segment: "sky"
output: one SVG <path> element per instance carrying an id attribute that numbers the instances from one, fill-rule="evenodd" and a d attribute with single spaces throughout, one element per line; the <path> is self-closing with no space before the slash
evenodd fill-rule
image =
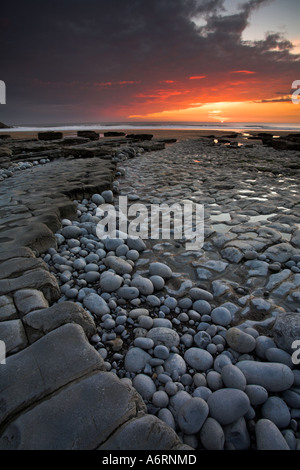
<path id="1" fill-rule="evenodd" d="M 241 122 L 300 123 L 300 105 L 293 104 L 291 99 L 292 83 L 300 78 L 300 0 L 56 0 L 11 0 L 0 5 L 0 79 L 6 83 L 6 104 L 0 104 L 0 121 L 13 125 L 52 125 L 65 123 L 182 121 L 220 123 Z"/>

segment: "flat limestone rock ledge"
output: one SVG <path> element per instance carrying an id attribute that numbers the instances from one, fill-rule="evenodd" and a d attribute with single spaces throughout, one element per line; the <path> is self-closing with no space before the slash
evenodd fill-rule
<path id="1" fill-rule="evenodd" d="M 18 277 L 27 271 L 32 271 L 36 269 L 43 269 L 48 270 L 47 266 L 41 259 L 35 258 L 12 258 L 12 259 L 2 262 L 1 265 L 0 279 L 6 279 Z"/>
<path id="2" fill-rule="evenodd" d="M 61 296 L 59 287 L 56 279 L 54 275 L 47 271 L 43 269 L 36 269 L 38 270 L 29 271 L 18 277 L 10 279 L 4 279 L 0 280 L 0 289 L 1 295 L 11 294 L 19 290 L 24 289 L 36 289 L 42 291 L 47 301 L 51 304 L 57 301 Z"/>
<path id="3" fill-rule="evenodd" d="M 95 147 L 77 148 L 51 149 L 52 142 L 47 151 L 44 143 L 40 149 L 36 148 L 32 155 L 24 155 L 23 150 L 8 151 L 10 160 L 36 159 L 42 156 L 52 161 L 46 165 L 38 165 L 14 174 L 12 178 L 0 182 L 0 339 L 6 342 L 6 363 L 0 367 L 0 450 L 87 450 L 99 448 L 106 443 L 113 448 L 122 446 L 123 450 L 136 448 L 171 449 L 186 449 L 174 431 L 156 417 L 147 415 L 147 407 L 136 390 L 105 369 L 103 358 L 88 341 L 97 331 L 93 318 L 79 305 L 70 301 L 56 303 L 61 296 L 57 280 L 38 255 L 57 245 L 55 234 L 60 227 L 62 218 L 77 220 L 77 207 L 74 199 L 88 198 L 93 194 L 111 189 L 117 164 L 111 161 L 113 151 L 109 148 Z M 83 153 L 85 158 L 74 159 L 75 152 Z M 29 143 L 41 147 L 41 141 Z M 129 440 L 124 441 L 126 433 Z"/>
<path id="4" fill-rule="evenodd" d="M 30 223 L 25 219 L 20 222 L 19 226 L 1 232 L 0 237 L 1 249 L 11 249 L 15 246 L 27 246 L 40 252 L 44 252 L 51 247 L 56 248 L 57 245 L 55 237 L 52 231 L 43 223 L 30 219 Z"/>
<path id="5" fill-rule="evenodd" d="M 96 450 L 123 450 L 125 449 L 129 451 L 134 450 L 162 450 L 166 451 L 171 450 L 192 450 L 189 446 L 184 445 L 179 439 L 175 431 L 153 415 L 146 415 L 140 418 L 133 419 L 121 427 L 103 444 Z"/>
<path id="6" fill-rule="evenodd" d="M 0 296 L 0 322 L 5 321 L 18 319 L 18 314 L 12 298 L 8 296 Z"/>
<path id="7" fill-rule="evenodd" d="M 20 290 L 14 293 L 14 301 L 20 316 L 22 317 L 35 310 L 46 309 L 49 305 L 42 292 L 35 289 L 23 289 L 25 290 Z"/>
<path id="8" fill-rule="evenodd" d="M 5 250 L 4 252 L 0 252 L 0 263 L 15 258 L 35 258 L 35 255 L 32 250 L 28 247 L 17 247 L 12 250 Z"/>
<path id="9" fill-rule="evenodd" d="M 23 349 L 28 345 L 26 334 L 24 329 L 22 321 L 18 319 L 13 319 L 15 320 L 3 321 L 0 322 L 0 335 L 1 341 L 4 341 L 6 349 L 6 354 L 14 353 Z"/>
<path id="10" fill-rule="evenodd" d="M 79 159 L 58 158 L 45 165 L 38 165 L 26 170 L 15 173 L 13 177 L 1 182 L 0 193 L 0 216 L 2 220 L 0 227 L 0 254 L 22 247 L 28 247 L 38 253 L 45 253 L 50 247 L 57 248 L 55 233 L 60 227 L 62 218 L 69 218 L 76 221 L 77 215 L 77 206 L 72 200 L 90 197 L 94 194 L 111 188 L 116 169 L 116 163 L 100 157 L 93 157 L 93 149 L 89 158 Z"/>
<path id="11" fill-rule="evenodd" d="M 0 437 L 0 450 L 93 450 L 100 446 L 118 428 L 131 419 L 146 413 L 146 407 L 142 400 L 135 390 L 122 382 L 113 374 L 105 372 L 97 372 L 79 380 L 71 383 L 32 408 L 18 416 L 15 420 L 10 422 Z"/>
<path id="12" fill-rule="evenodd" d="M 6 359 L 6 365 L 0 368 L 0 422 L 5 423 L 5 421 L 14 417 L 17 412 L 25 411 L 31 405 L 72 382 L 81 378 L 94 371 L 104 371 L 103 359 L 87 341 L 82 328 L 78 325 L 65 325 L 50 333 L 32 345 Z M 32 427 L 30 434 L 39 434 L 39 428 Z"/>
<path id="13" fill-rule="evenodd" d="M 82 307 L 75 303 L 70 301 L 66 301 L 54 305 L 51 307 L 33 311 L 27 314 L 23 319 L 27 336 L 30 343 L 33 343 L 46 334 L 65 324 L 72 323 L 80 325 L 83 329 L 88 339 L 91 338 L 97 331 L 94 320 Z"/>

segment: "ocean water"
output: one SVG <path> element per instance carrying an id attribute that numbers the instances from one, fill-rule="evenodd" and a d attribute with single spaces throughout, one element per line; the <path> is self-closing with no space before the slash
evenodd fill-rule
<path id="1" fill-rule="evenodd" d="M 117 130 L 147 130 L 152 129 L 183 130 L 213 130 L 236 131 L 250 130 L 257 131 L 266 131 L 270 130 L 287 131 L 300 131 L 300 124 L 278 123 L 223 123 L 201 122 L 123 122 L 101 123 L 61 123 L 53 125 L 22 125 L 7 129 L 1 129 L 0 132 L 29 132 L 52 131 L 66 131 L 91 130 L 104 131 L 102 132 Z"/>

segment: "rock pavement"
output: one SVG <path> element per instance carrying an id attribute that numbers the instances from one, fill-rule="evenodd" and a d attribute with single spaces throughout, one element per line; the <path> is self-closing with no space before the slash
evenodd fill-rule
<path id="1" fill-rule="evenodd" d="M 71 160 L 57 160 L 58 148 L 49 146 L 49 162 L 24 169 L 24 173 L 36 177 L 35 190 L 30 191 L 19 171 L 3 183 L 3 207 L 18 206 L 19 210 L 1 232 L 3 245 L 0 257 L 4 275 L 0 280 L 0 314 L 3 319 L 0 326 L 10 343 L 2 399 L 7 401 L 0 437 L 0 447 L 4 449 L 48 448 L 71 449 L 201 449 L 299 449 L 300 368 L 292 361 L 291 342 L 298 339 L 300 254 L 297 243 L 299 227 L 296 170 L 292 162 L 297 156 L 257 145 L 245 146 L 215 144 L 210 138 L 176 144 L 149 154 L 151 143 L 114 149 L 110 143 L 108 156 L 102 160 L 101 140 L 96 152 L 95 142 L 70 146 Z M 185 251 L 185 240 L 98 239 L 96 231 L 98 221 L 97 207 L 105 202 L 118 206 L 117 195 L 127 195 L 129 200 L 147 205 L 190 201 L 205 204 L 204 243 L 200 250 Z M 32 232 L 24 230 L 25 247 L 19 244 L 22 213 L 28 225 L 31 218 Z M 20 385 L 11 386 L 17 365 L 23 365 L 24 377 Z M 109 171 L 109 184 L 97 182 L 104 167 Z M 45 189 L 45 173 L 54 177 L 53 195 L 50 184 Z M 49 220 L 44 213 L 50 206 L 53 199 L 55 210 Z M 51 357 L 62 356 L 64 364 L 49 364 Z M 94 165 L 95 173 L 85 173 L 86 180 L 80 174 Z M 84 396 L 83 402 L 75 416 L 74 406 Z M 10 180 L 11 199 L 4 191 Z M 72 173 L 64 172 L 65 165 L 72 165 Z M 25 388 L 27 399 L 22 402 L 20 395 Z M 34 208 L 35 195 L 39 200 L 37 213 Z M 11 396 L 7 398 L 5 390 L 12 386 Z M 73 358 L 72 349 L 81 345 Z M 29 433 L 33 423 L 37 433 Z"/>
<path id="2" fill-rule="evenodd" d="M 91 196 L 111 189 L 116 166 L 111 149 L 107 152 L 70 148 L 68 152 L 61 145 L 51 143 L 6 141 L 6 148 L 11 147 L 1 159 L 0 181 L 0 212 L 1 216 L 0 237 L 0 338 L 5 344 L 6 358 L 1 357 L 0 374 L 1 414 L 0 423 L 0 449 L 5 450 L 92 450 L 107 445 L 123 449 L 150 446 L 156 449 L 176 449 L 185 448 L 174 431 L 156 417 L 151 417 L 149 422 L 145 404 L 134 388 L 107 371 L 102 357 L 89 340 L 97 333 L 94 317 L 83 308 L 70 300 L 59 302 L 61 295 L 60 287 L 55 276 L 40 256 L 49 249 L 57 250 L 57 239 L 54 234 L 61 226 L 61 221 L 67 217 L 76 220 L 77 208 L 72 198 Z M 153 429 L 157 430 L 157 436 L 146 444 L 142 438 Z M 134 432 L 135 428 L 142 430 L 137 440 Z M 121 436 L 125 428 L 127 437 L 124 441 Z"/>

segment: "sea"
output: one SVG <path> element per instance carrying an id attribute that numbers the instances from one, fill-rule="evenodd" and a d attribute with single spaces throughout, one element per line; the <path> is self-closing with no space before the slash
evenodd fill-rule
<path id="1" fill-rule="evenodd" d="M 233 122 L 227 123 L 197 122 L 113 122 L 99 123 L 69 123 L 47 124 L 17 125 L 7 129 L 1 129 L 0 132 L 32 132 L 55 131 L 63 131 L 76 132 L 79 130 L 94 130 L 106 132 L 109 131 L 120 131 L 124 129 L 129 130 L 147 130 L 151 129 L 164 130 L 187 130 L 191 131 L 195 130 L 240 131 L 246 130 L 269 131 L 273 130 L 284 131 L 300 131 L 300 124 L 291 123 L 237 123 Z"/>

